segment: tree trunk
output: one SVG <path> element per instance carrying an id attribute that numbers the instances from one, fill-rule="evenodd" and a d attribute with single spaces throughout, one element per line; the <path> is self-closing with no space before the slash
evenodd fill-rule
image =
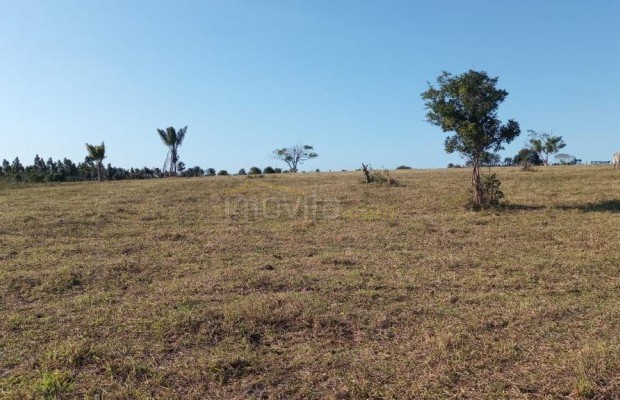
<path id="1" fill-rule="evenodd" d="M 479 157 L 473 161 L 472 181 L 472 185 L 474 189 L 474 205 L 479 207 L 485 203 L 485 195 L 483 186 L 480 175 L 480 162 Z"/>
<path id="2" fill-rule="evenodd" d="M 97 162 L 97 170 L 98 180 L 100 183 L 101 179 L 101 162 Z"/>

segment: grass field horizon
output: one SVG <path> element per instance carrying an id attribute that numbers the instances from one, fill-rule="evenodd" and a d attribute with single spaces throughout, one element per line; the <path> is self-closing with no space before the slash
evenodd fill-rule
<path id="1" fill-rule="evenodd" d="M 620 398 L 620 175 L 609 166 L 552 166 L 529 172 L 516 168 L 495 168 L 507 201 L 503 208 L 474 212 L 464 208 L 471 173 L 470 169 L 398 170 L 389 173 L 402 184 L 398 187 L 362 183 L 361 172 L 281 174 L 258 177 L 230 176 L 52 184 L 4 184 L 0 185 L 0 397 L 8 399 L 49 398 L 147 399 L 152 398 L 214 399 L 400 399 L 519 399 L 542 398 L 609 399 Z"/>

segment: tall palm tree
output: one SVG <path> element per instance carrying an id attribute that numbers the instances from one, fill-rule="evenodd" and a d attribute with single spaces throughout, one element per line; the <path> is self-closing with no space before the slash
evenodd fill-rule
<path id="1" fill-rule="evenodd" d="M 179 163 L 178 147 L 182 144 L 187 130 L 187 126 L 176 131 L 174 127 L 169 127 L 165 130 L 161 129 L 157 129 L 158 132 L 164 144 L 169 148 L 169 152 L 167 158 L 169 157 L 170 163 L 170 168 L 169 172 L 170 176 L 175 176 L 177 173 L 178 161 Z"/>
<path id="2" fill-rule="evenodd" d="M 100 146 L 92 145 L 86 143 L 86 148 L 88 152 L 88 158 L 95 162 L 96 170 L 97 168 L 98 181 L 101 181 L 102 169 L 103 166 L 102 161 L 106 158 L 105 153 L 105 145 L 103 141 Z"/>

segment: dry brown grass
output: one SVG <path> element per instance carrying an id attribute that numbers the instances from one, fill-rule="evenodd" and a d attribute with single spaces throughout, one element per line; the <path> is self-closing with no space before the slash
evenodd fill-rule
<path id="1" fill-rule="evenodd" d="M 356 399 L 404 398 L 521 399 L 537 398 L 612 399 L 620 396 L 620 176 L 606 167 L 547 167 L 531 173 L 505 167 L 497 170 L 509 203 L 506 209 L 475 213 L 462 208 L 468 170 L 398 171 L 391 174 L 403 184 L 400 188 L 361 183 L 360 173 L 280 175 L 261 178 L 232 177 L 1 187 L 0 198 L 0 399 L 52 398 L 146 399 L 151 398 L 215 399 L 267 398 Z"/>

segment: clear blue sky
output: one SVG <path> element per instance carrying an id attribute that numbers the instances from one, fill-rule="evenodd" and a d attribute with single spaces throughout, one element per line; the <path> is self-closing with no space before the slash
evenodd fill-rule
<path id="1" fill-rule="evenodd" d="M 449 162 L 463 162 L 458 155 L 446 155 L 443 149 L 444 133 L 425 121 L 425 111 L 420 95 L 443 69 L 456 74 L 475 68 L 500 77 L 499 86 L 511 93 L 499 109 L 501 119 L 515 118 L 523 129 L 550 130 L 566 139 L 565 151 L 585 161 L 607 159 L 620 147 L 619 106 L 620 84 L 620 2 L 615 0 L 586 1 L 494 0 L 405 0 L 224 0 L 214 1 L 40 0 L 0 0 L 0 159 L 18 157 L 29 165 L 35 155 L 81 161 L 85 155 L 84 143 L 106 142 L 108 162 L 122 167 L 162 166 L 166 155 L 155 128 L 190 126 L 179 156 L 189 166 L 197 165 L 236 172 L 241 167 L 285 166 L 269 157 L 274 148 L 301 143 L 313 144 L 320 157 L 305 164 L 303 169 L 356 169 L 362 161 L 390 168 L 403 164 L 419 168 L 443 167 Z M 501 156 L 511 156 L 526 142 L 525 132 Z"/>

